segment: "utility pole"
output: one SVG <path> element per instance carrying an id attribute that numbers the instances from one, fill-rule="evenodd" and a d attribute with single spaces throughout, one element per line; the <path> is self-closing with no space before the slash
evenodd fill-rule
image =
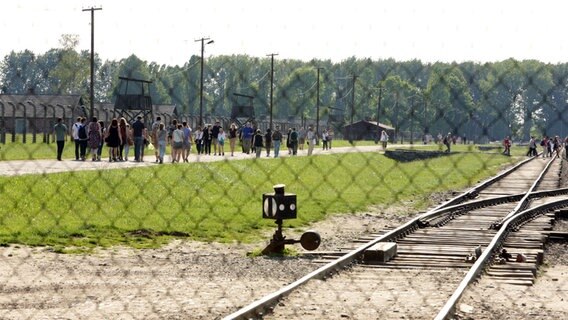
<path id="1" fill-rule="evenodd" d="M 352 133 L 353 127 L 352 129 L 353 124 L 355 108 L 354 106 L 355 100 L 355 84 L 357 77 L 358 76 L 354 75 L 351 77 L 353 78 L 352 83 L 352 94 L 351 113 L 351 123 L 349 133 L 349 141 L 352 145 L 353 141 Z"/>
<path id="2" fill-rule="evenodd" d="M 275 53 L 274 53 L 266 55 L 271 57 L 271 69 L 270 84 L 271 82 L 270 89 L 270 103 L 269 112 L 270 114 L 269 127 L 272 131 L 273 115 L 273 91 L 274 71 L 274 56 L 279 54 Z"/>
<path id="3" fill-rule="evenodd" d="M 205 40 L 211 40 L 206 43 L 209 44 L 215 42 L 209 38 L 207 38 L 203 37 L 203 38 L 195 40 L 195 42 L 201 42 L 201 58 L 200 62 L 201 66 L 200 77 L 200 106 L 199 111 L 200 109 L 199 120 L 199 126 L 203 126 L 203 97 L 204 75 L 204 54 Z"/>
<path id="4" fill-rule="evenodd" d="M 320 70 L 324 69 L 325 68 L 318 67 L 317 70 L 317 91 L 316 110 L 316 135 L 320 136 L 319 135 L 319 118 L 320 98 Z"/>
<path id="5" fill-rule="evenodd" d="M 102 10 L 102 7 L 92 7 L 81 10 L 84 12 L 87 11 L 91 11 L 91 41 L 90 64 L 90 117 L 92 118 L 94 115 L 94 27 L 95 23 L 94 18 L 94 12 L 98 10 Z"/>
<path id="6" fill-rule="evenodd" d="M 382 86 L 379 86 L 379 92 L 377 109 L 377 113 L 376 117 L 377 123 L 378 134 L 377 136 L 379 140 L 381 136 L 381 131 L 379 119 L 380 119 L 381 102 L 382 98 Z"/>
<path id="7" fill-rule="evenodd" d="M 410 144 L 413 145 L 413 139 L 414 139 L 413 135 L 413 131 L 414 125 L 413 126 L 414 118 L 414 99 L 415 95 L 414 94 L 411 98 L 410 111 L 410 118 L 411 116 L 410 123 Z"/>

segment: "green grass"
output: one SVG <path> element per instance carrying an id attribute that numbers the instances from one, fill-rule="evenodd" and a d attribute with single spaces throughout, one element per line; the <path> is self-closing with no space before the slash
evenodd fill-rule
<path id="1" fill-rule="evenodd" d="M 112 170 L 71 172 L 54 174 L 0 177 L 0 192 L 2 199 L 0 210 L 0 243 L 20 243 L 30 245 L 46 245 L 61 249 L 104 247 L 122 244 L 139 248 L 159 246 L 173 238 L 183 237 L 202 241 L 245 242 L 258 240 L 275 227 L 274 221 L 261 218 L 261 194 L 271 192 L 273 184 L 284 183 L 287 191 L 298 194 L 298 219 L 285 221 L 285 227 L 300 228 L 334 213 L 350 213 L 364 211 L 371 205 L 389 205 L 403 203 L 410 209 L 422 209 L 429 205 L 428 197 L 432 192 L 463 188 L 495 173 L 501 166 L 515 160 L 501 155 L 478 153 L 465 153 L 424 161 L 398 163 L 377 153 L 354 153 L 311 157 L 304 157 L 181 164 Z"/>

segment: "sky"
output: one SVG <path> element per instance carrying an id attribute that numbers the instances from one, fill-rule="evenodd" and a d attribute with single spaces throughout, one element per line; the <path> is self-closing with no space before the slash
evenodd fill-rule
<path id="1" fill-rule="evenodd" d="M 424 62 L 449 62 L 458 61 L 491 62 L 514 58 L 519 60 L 532 59 L 553 63 L 568 62 L 568 50 L 565 17 L 568 4 L 565 0 L 518 1 L 500 0 L 365 0 L 338 1 L 334 0 L 208 0 L 197 1 L 167 0 L 156 1 L 106 0 L 14 0 L 2 2 L 0 20 L 0 58 L 12 51 L 30 50 L 40 54 L 52 48 L 61 47 L 59 40 L 62 34 L 75 34 L 79 36 L 79 50 L 90 50 L 91 13 L 81 11 L 94 6 L 103 9 L 95 12 L 95 50 L 102 59 L 119 60 L 134 54 L 143 60 L 171 65 L 183 65 L 191 56 L 201 54 L 201 42 L 194 41 L 206 36 L 215 42 L 205 46 L 205 56 L 243 54 L 259 57 L 276 54 L 275 59 L 327 60 L 338 62 L 351 57 L 378 59 L 395 59 L 399 61 L 418 59 Z"/>

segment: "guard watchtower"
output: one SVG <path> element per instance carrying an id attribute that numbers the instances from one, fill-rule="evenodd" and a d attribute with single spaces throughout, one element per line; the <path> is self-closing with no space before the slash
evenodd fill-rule
<path id="1" fill-rule="evenodd" d="M 120 81 L 117 96 L 114 107 L 118 117 L 124 117 L 129 123 L 133 123 L 138 116 L 142 116 L 144 122 L 147 123 L 153 118 L 152 113 L 152 100 L 150 94 L 150 89 L 149 87 L 152 81 L 131 78 L 123 77 L 119 77 Z"/>
<path id="2" fill-rule="evenodd" d="M 254 112 L 253 101 L 254 97 L 248 95 L 233 93 L 236 98 L 234 103 L 232 107 L 231 117 L 231 121 L 236 123 L 239 127 L 243 126 L 247 122 L 254 122 L 255 116 Z"/>

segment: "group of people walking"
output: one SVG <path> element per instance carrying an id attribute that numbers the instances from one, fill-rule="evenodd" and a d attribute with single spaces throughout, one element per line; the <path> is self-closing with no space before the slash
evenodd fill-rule
<path id="1" fill-rule="evenodd" d="M 106 128 L 104 121 L 100 121 L 94 116 L 88 124 L 85 117 L 78 117 L 77 122 L 72 125 L 70 134 L 75 144 L 75 160 L 80 161 L 86 161 L 88 151 L 91 161 L 101 161 L 103 146 L 106 144 L 108 148 L 109 161 L 127 161 L 130 147 L 134 144 L 131 129 L 125 118 L 118 119 L 114 118 Z M 59 118 L 54 128 L 56 138 L 58 145 L 57 159 L 61 160 L 67 127 L 62 123 L 62 119 Z"/>
<path id="2" fill-rule="evenodd" d="M 288 155 L 297 155 L 298 149 L 303 150 L 305 142 L 307 146 L 307 154 L 311 156 L 319 138 L 311 125 L 306 131 L 290 128 L 285 136 L 280 130 L 280 126 L 276 126 L 273 132 L 269 127 L 264 133 L 259 129 L 254 129 L 249 121 L 241 128 L 237 128 L 236 124 L 232 123 L 226 132 L 219 121 L 192 129 L 186 121 L 180 122 L 174 119 L 169 126 L 162 122 L 161 117 L 157 117 L 148 130 L 142 121 L 142 117 L 138 116 L 135 122 L 130 125 L 125 118 L 112 119 L 109 125 L 105 127 L 105 123 L 94 117 L 87 124 L 87 119 L 83 117 L 78 117 L 77 122 L 72 125 L 70 134 L 75 144 L 75 161 L 85 161 L 89 156 L 92 161 L 101 161 L 103 147 L 107 145 L 109 162 L 128 161 L 130 149 L 134 147 L 134 161 L 139 162 L 143 161 L 145 147 L 150 145 L 154 147 L 155 162 L 163 164 L 168 144 L 171 148 L 171 162 L 187 162 L 193 145 L 199 155 L 224 156 L 226 142 L 228 142 L 230 155 L 234 156 L 237 144 L 237 140 L 241 142 L 242 152 L 246 154 L 254 153 L 258 159 L 265 150 L 266 157 L 271 157 L 271 149 L 275 158 L 279 157 L 281 148 L 285 139 Z M 53 130 L 58 144 L 57 159 L 61 160 L 66 135 L 69 131 L 59 118 Z M 334 136 L 331 130 L 325 129 L 321 136 L 324 150 L 330 149 Z"/>
<path id="3" fill-rule="evenodd" d="M 542 157 L 551 157 L 555 154 L 560 155 L 562 150 L 563 145 L 568 145 L 568 137 L 565 138 L 563 142 L 559 136 L 552 137 L 548 137 L 546 134 L 540 141 L 539 143 L 543 150 L 542 153 Z M 538 156 L 537 145 L 537 141 L 535 137 L 531 136 L 529 143 L 529 149 L 526 155 L 529 156 Z"/>

